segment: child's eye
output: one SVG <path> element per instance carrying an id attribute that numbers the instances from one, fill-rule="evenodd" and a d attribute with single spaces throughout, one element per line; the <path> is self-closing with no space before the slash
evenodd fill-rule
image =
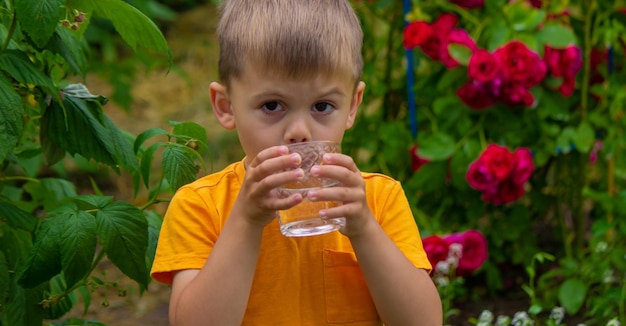
<path id="1" fill-rule="evenodd" d="M 327 113 L 334 109 L 334 107 L 330 104 L 327 102 L 320 102 L 315 104 L 314 103 L 313 110 L 315 110 L 317 112 L 323 113 Z"/>
<path id="2" fill-rule="evenodd" d="M 273 101 L 272 102 L 268 102 L 262 105 L 261 108 L 266 111 L 270 112 L 274 112 L 282 110 L 281 109 L 281 105 L 279 102 Z"/>

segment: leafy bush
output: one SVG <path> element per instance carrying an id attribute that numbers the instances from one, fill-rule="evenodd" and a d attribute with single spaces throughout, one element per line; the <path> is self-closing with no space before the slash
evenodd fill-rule
<path id="1" fill-rule="evenodd" d="M 169 52 L 165 39 L 154 23 L 138 10 L 121 0 L 52 1 L 10 0 L 0 4 L 0 299 L 0 325 L 41 325 L 43 320 L 61 318 L 76 304 L 80 293 L 86 310 L 91 302 L 90 291 L 107 284 L 91 273 L 105 256 L 144 291 L 150 281 L 149 275 L 161 221 L 160 215 L 149 209 L 153 204 L 167 199 L 172 190 L 196 177 L 202 157 L 196 149 L 206 151 L 206 132 L 194 123 L 173 123 L 172 133 L 160 129 L 148 130 L 137 138 L 117 128 L 102 110 L 108 99 L 91 93 L 83 84 L 70 82 L 87 74 L 90 58 L 84 35 L 94 18 L 108 21 L 131 48 L 150 55 L 156 60 L 168 60 Z M 69 181 L 60 178 L 72 161 L 79 165 L 87 160 L 98 163 L 117 173 L 127 173 L 133 177 L 135 195 L 145 186 L 150 189 L 149 200 L 141 207 L 103 194 L 94 178 L 90 177 L 92 192 L 78 186 L 78 180 Z M 151 166 L 157 150 L 162 152 L 163 172 L 155 181 L 151 179 Z M 144 142 L 156 135 L 165 140 L 149 145 Z M 73 319 L 63 324 L 83 322 Z"/>
<path id="2" fill-rule="evenodd" d="M 556 305 L 563 306 L 569 315 L 577 314 L 596 321 L 606 321 L 616 316 L 626 320 L 624 306 L 626 263 L 624 258 L 626 239 L 626 162 L 624 158 L 626 119 L 626 100 L 624 54 L 626 17 L 624 2 L 492 0 L 413 1 L 412 10 L 402 19 L 402 4 L 396 1 L 354 1 L 362 18 L 366 35 L 364 79 L 370 88 L 366 97 L 370 104 L 358 119 L 356 128 L 349 133 L 345 147 L 359 157 L 362 168 L 389 173 L 402 181 L 423 234 L 443 234 L 471 229 L 482 230 L 489 242 L 489 259 L 474 280 L 493 294 L 508 292 L 522 285 L 517 279 L 525 274 L 505 272 L 524 269 L 538 252 L 547 252 L 556 257 L 556 262 L 538 265 L 536 291 L 532 313 L 547 312 Z M 528 179 L 518 169 L 521 161 L 532 172 Z M 516 158 L 517 152 L 532 154 L 532 160 Z"/>

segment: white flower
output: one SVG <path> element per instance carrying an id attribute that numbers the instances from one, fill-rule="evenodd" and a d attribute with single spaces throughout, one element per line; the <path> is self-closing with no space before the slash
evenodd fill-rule
<path id="1" fill-rule="evenodd" d="M 610 270 L 605 270 L 603 273 L 603 283 L 612 283 L 616 281 L 614 274 L 614 271 L 609 269 Z"/>
<path id="2" fill-rule="evenodd" d="M 457 257 L 453 256 L 448 256 L 448 258 L 446 260 L 447 263 L 449 264 L 450 268 L 456 268 L 458 265 L 459 259 Z"/>
<path id="3" fill-rule="evenodd" d="M 602 241 L 601 241 L 596 245 L 595 252 L 598 253 L 602 253 L 606 251 L 608 247 L 608 244 L 606 242 Z"/>
<path id="4" fill-rule="evenodd" d="M 442 274 L 448 274 L 450 269 L 450 265 L 449 262 L 445 261 L 442 261 L 438 262 L 435 268 L 435 271 Z"/>
<path id="5" fill-rule="evenodd" d="M 491 311 L 487 310 L 483 310 L 480 315 L 479 318 L 479 322 L 483 322 L 490 323 L 493 321 L 494 317 L 493 313 Z"/>
<path id="6" fill-rule="evenodd" d="M 495 326 L 507 326 L 511 323 L 511 319 L 509 316 L 501 315 L 497 318 Z"/>
<path id="7" fill-rule="evenodd" d="M 452 243 L 449 247 L 449 251 L 448 255 L 451 256 L 459 258 L 463 257 L 462 256 L 462 252 L 463 248 L 462 244 L 456 243 Z"/>
<path id="8" fill-rule="evenodd" d="M 512 323 L 515 326 L 525 326 L 534 325 L 534 322 L 529 316 L 526 312 L 523 311 L 515 313 Z"/>
<path id="9" fill-rule="evenodd" d="M 444 287 L 448 285 L 449 284 L 449 280 L 448 277 L 444 276 L 436 276 L 434 279 L 435 284 L 439 287 Z"/>
<path id="10" fill-rule="evenodd" d="M 616 319 L 618 318 L 615 318 L 611 319 L 611 320 L 607 322 L 606 326 L 621 326 L 621 323 Z"/>
<path id="11" fill-rule="evenodd" d="M 551 311 L 549 318 L 554 321 L 556 325 L 562 324 L 561 323 L 565 315 L 565 309 L 562 307 L 554 307 Z"/>

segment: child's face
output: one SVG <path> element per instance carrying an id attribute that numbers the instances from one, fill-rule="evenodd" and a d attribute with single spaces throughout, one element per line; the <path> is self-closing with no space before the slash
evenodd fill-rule
<path id="1" fill-rule="evenodd" d="M 262 72 L 265 70 L 247 67 L 243 76 L 232 81 L 230 87 L 224 95 L 226 99 L 222 104 L 230 106 L 225 117 L 220 118 L 220 113 L 215 112 L 224 127 L 237 129 L 240 141 L 248 160 L 254 158 L 261 150 L 273 146 L 313 140 L 328 140 L 341 143 L 345 130 L 353 125 L 357 110 L 362 98 L 364 83 L 360 82 L 355 91 L 353 80 L 342 76 L 307 78 L 296 80 Z M 220 104 L 213 100 L 214 110 Z M 213 86 L 211 98 L 215 98 Z"/>

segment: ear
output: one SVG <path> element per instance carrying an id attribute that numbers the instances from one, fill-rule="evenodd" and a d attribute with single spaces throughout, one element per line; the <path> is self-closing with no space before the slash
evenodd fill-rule
<path id="1" fill-rule="evenodd" d="M 366 86 L 364 82 L 360 81 L 357 86 L 354 94 L 350 104 L 350 109 L 347 121 L 346 122 L 346 129 L 350 129 L 354 124 L 359 107 L 362 102 L 364 90 Z"/>
<path id="2" fill-rule="evenodd" d="M 226 87 L 221 84 L 216 82 L 212 82 L 209 87 L 211 104 L 212 106 L 213 112 L 221 126 L 226 129 L 231 130 L 235 128 L 235 124 L 234 115 L 232 109 L 231 104 Z"/>

